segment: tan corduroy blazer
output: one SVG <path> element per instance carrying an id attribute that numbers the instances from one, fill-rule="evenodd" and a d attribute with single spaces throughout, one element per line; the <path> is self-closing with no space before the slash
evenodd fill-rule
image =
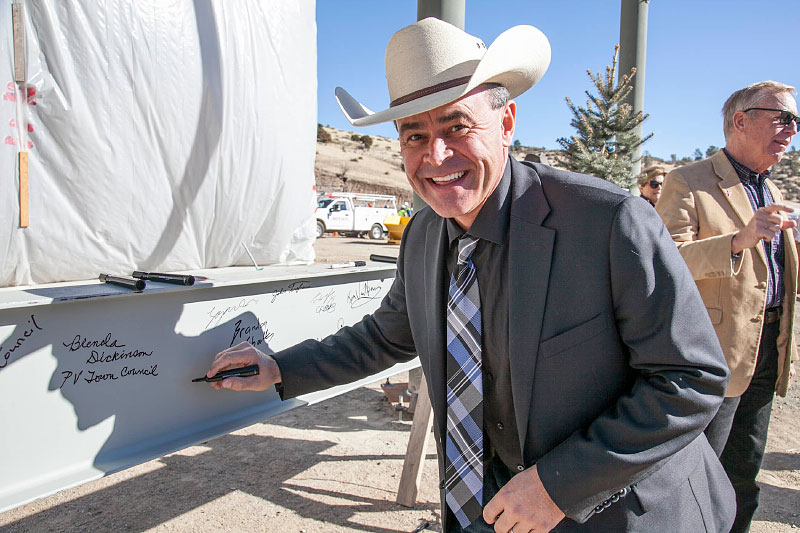
<path id="1" fill-rule="evenodd" d="M 731 261 L 731 240 L 735 232 L 743 228 L 754 214 L 746 192 L 737 174 L 722 150 L 712 157 L 671 171 L 665 178 L 663 192 L 656 208 L 691 271 L 716 331 L 731 372 L 727 396 L 739 396 L 746 390 L 754 373 L 766 301 L 767 265 L 762 245 L 745 250 L 735 266 Z M 776 394 L 785 397 L 788 387 L 790 363 L 798 357 L 793 334 L 794 309 L 797 292 L 798 254 L 791 230 L 784 230 L 785 254 L 784 274 L 785 294 L 778 341 L 779 361 Z M 776 203 L 782 201 L 782 195 L 769 179 L 767 183 Z"/>

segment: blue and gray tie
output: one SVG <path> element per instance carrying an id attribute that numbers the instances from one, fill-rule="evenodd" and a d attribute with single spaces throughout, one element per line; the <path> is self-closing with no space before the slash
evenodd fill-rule
<path id="1" fill-rule="evenodd" d="M 458 241 L 458 258 L 455 274 L 451 276 L 446 316 L 447 326 L 446 336 L 447 352 L 447 423 L 445 473 L 444 485 L 447 504 L 458 520 L 462 527 L 466 527 L 482 514 L 483 462 L 483 433 L 482 346 L 481 341 L 482 325 L 476 268 L 470 258 L 479 240 L 473 237 L 465 236 Z"/>

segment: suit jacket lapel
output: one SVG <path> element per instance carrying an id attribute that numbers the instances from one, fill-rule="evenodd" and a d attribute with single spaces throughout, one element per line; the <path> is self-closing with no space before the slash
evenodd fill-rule
<path id="1" fill-rule="evenodd" d="M 446 261 L 448 246 L 447 233 L 444 219 L 437 217 L 434 221 L 428 224 L 425 245 L 424 284 L 427 322 L 429 326 L 427 330 L 427 349 L 428 357 L 421 362 L 427 366 L 427 372 L 433 393 L 431 399 L 436 421 L 438 422 L 440 435 L 444 435 L 446 427 L 446 402 L 445 395 L 446 371 L 445 348 L 445 304 L 443 290 L 447 270 Z"/>
<path id="2" fill-rule="evenodd" d="M 741 180 L 725 154 L 721 149 L 712 158 L 712 163 L 716 174 L 721 180 L 718 185 L 725 197 L 740 220 L 742 229 L 749 222 L 753 215 L 753 209 Z M 757 254 L 765 265 L 767 264 L 763 246 L 754 246 L 754 248 Z"/>
<path id="3" fill-rule="evenodd" d="M 539 176 L 534 170 L 512 160 L 512 203 L 509 233 L 509 356 L 515 416 L 522 450 L 526 441 L 538 349 L 546 301 L 555 235 L 555 231 L 541 225 L 550 210 L 543 192 Z"/>

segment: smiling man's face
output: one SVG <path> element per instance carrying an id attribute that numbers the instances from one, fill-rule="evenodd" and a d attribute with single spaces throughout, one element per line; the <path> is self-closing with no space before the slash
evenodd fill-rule
<path id="1" fill-rule="evenodd" d="M 496 188 L 504 171 L 514 130 L 516 106 L 512 100 L 508 102 L 500 109 L 492 109 L 490 98 L 485 89 L 479 88 L 459 100 L 424 113 L 397 120 L 400 144 L 407 177 L 414 191 L 440 216 L 454 219 L 464 230 L 469 228 L 486 200 Z"/>

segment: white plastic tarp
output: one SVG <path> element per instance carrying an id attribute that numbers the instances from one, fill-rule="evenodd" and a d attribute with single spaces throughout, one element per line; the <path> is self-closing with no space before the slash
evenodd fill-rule
<path id="1" fill-rule="evenodd" d="M 0 8 L 0 140 L 0 286 L 96 278 L 99 273 L 129 274 L 134 270 L 169 271 L 252 264 L 247 249 L 260 264 L 301 264 L 313 261 L 314 162 L 316 131 L 316 30 L 314 0 L 174 0 L 138 1 L 24 0 L 27 82 L 15 84 L 11 2 Z M 20 227 L 18 154 L 21 150 L 29 152 L 29 228 Z"/>

